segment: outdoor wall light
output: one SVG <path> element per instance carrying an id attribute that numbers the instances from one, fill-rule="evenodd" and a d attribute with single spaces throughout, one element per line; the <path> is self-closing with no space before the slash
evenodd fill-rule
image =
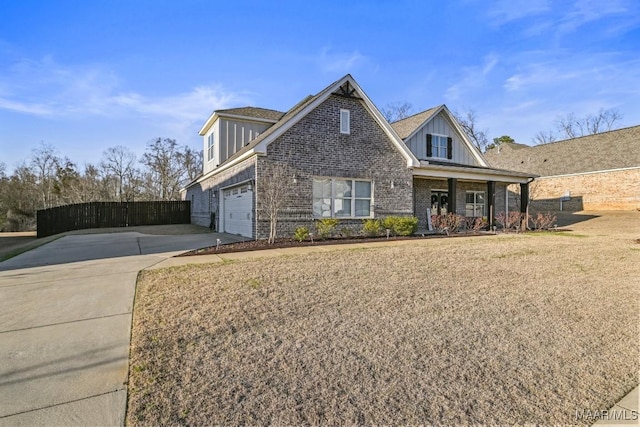
<path id="1" fill-rule="evenodd" d="M 297 182 L 297 178 L 295 174 L 293 174 L 293 183 L 296 184 Z"/>

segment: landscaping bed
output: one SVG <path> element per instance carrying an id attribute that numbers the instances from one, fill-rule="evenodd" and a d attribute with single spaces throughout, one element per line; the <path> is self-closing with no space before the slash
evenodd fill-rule
<path id="1" fill-rule="evenodd" d="M 380 242 L 406 240 L 418 240 L 448 237 L 444 234 L 432 234 L 408 236 L 374 237 L 342 237 L 311 241 L 307 240 L 302 242 L 289 238 L 279 238 L 273 243 L 269 243 L 267 239 L 253 240 L 224 244 L 197 249 L 177 255 L 178 257 L 200 255 L 206 255 L 249 251 L 284 248 L 326 245 L 352 244 L 357 243 Z M 483 232 L 476 233 L 470 232 L 453 234 L 449 237 L 475 236 L 481 236 L 492 235 L 495 233 Z"/>

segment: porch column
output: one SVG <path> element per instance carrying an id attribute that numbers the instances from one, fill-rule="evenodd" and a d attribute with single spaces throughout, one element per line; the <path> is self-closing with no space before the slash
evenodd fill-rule
<path id="1" fill-rule="evenodd" d="M 487 212 L 488 224 L 491 230 L 494 224 L 495 208 L 495 181 L 487 181 Z"/>
<path id="2" fill-rule="evenodd" d="M 456 189 L 457 185 L 457 180 L 454 178 L 448 178 L 448 212 L 457 213 L 456 199 L 457 199 Z"/>
<path id="3" fill-rule="evenodd" d="M 520 183 L 520 197 L 521 201 L 520 205 L 520 211 L 524 219 L 522 220 L 521 229 L 524 231 L 527 227 L 528 219 L 526 216 L 528 206 L 529 198 L 529 183 Z"/>

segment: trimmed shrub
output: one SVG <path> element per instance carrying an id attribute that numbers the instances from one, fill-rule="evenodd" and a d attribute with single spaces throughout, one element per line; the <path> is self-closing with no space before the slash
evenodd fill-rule
<path id="1" fill-rule="evenodd" d="M 332 218 L 324 218 L 317 221 L 315 225 L 318 238 L 321 239 L 325 239 L 330 237 L 338 225 L 340 220 Z"/>
<path id="2" fill-rule="evenodd" d="M 418 225 L 418 218 L 414 217 L 399 217 L 396 221 L 394 228 L 395 234 L 402 236 L 409 236 L 416 232 Z"/>
<path id="3" fill-rule="evenodd" d="M 302 226 L 296 228 L 294 235 L 295 240 L 302 242 L 310 237 L 309 236 L 309 231 L 307 227 Z"/>
<path id="4" fill-rule="evenodd" d="M 396 225 L 399 219 L 399 217 L 393 216 L 387 216 L 389 217 L 385 217 L 382 221 L 382 225 L 383 229 L 390 230 L 390 231 L 395 237 L 396 233 Z"/>
<path id="5" fill-rule="evenodd" d="M 371 237 L 375 237 L 380 235 L 382 231 L 382 222 L 378 219 L 366 219 L 363 221 L 362 232 L 365 236 Z"/>

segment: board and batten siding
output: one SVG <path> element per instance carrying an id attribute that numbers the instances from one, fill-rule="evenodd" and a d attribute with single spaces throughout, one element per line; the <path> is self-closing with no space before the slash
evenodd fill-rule
<path id="1" fill-rule="evenodd" d="M 273 124 L 265 123 L 227 119 L 222 118 L 218 120 L 219 132 L 219 152 L 220 158 L 219 163 L 223 162 L 246 145 L 258 135 L 263 132 Z"/>
<path id="2" fill-rule="evenodd" d="M 205 174 L 216 168 L 219 163 L 220 165 L 220 153 L 219 146 L 220 136 L 219 125 L 219 121 L 216 121 L 204 136 L 203 139 L 203 173 Z M 209 137 L 212 133 L 214 136 L 214 156 L 210 161 L 208 158 L 208 145 Z"/>
<path id="3" fill-rule="evenodd" d="M 475 166 L 481 166 L 463 141 L 458 133 L 446 117 L 441 112 L 431 120 L 411 137 L 405 140 L 405 143 L 408 147 L 419 160 L 435 160 Z M 427 134 L 443 135 L 452 137 L 452 143 L 453 159 L 431 158 L 427 157 L 426 138 Z"/>

